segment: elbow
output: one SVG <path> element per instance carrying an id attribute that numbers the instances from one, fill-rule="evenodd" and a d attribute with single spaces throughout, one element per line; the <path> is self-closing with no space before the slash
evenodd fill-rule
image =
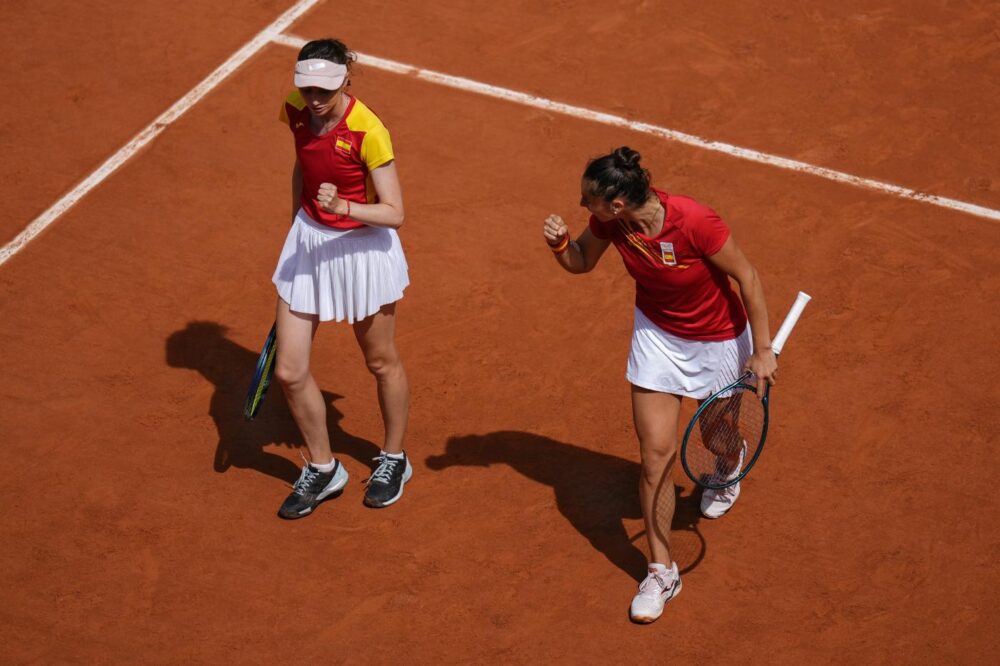
<path id="1" fill-rule="evenodd" d="M 405 220 L 405 213 L 401 206 L 398 208 L 394 208 L 394 212 L 392 216 L 391 222 L 392 228 L 398 229 L 402 226 Z"/>

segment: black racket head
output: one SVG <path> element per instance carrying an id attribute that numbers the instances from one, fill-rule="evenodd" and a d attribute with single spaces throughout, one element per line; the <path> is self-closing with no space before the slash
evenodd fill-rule
<path id="1" fill-rule="evenodd" d="M 244 405 L 243 412 L 245 420 L 252 420 L 258 412 L 262 404 L 273 375 L 276 349 L 276 323 L 270 331 L 257 361 L 254 375 L 248 390 Z"/>
<path id="2" fill-rule="evenodd" d="M 741 379 L 716 393 L 702 403 L 692 418 L 684 434 L 680 455 L 683 468 L 691 480 L 704 488 L 721 489 L 737 484 L 750 470 L 760 456 L 767 433 L 769 416 L 768 404 L 770 391 L 768 387 L 763 398 L 759 400 L 754 378 L 745 374 Z"/>

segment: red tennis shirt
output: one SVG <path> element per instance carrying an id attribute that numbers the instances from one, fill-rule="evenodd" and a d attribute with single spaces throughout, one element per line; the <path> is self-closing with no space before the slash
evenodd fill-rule
<path id="1" fill-rule="evenodd" d="M 733 339 L 743 332 L 747 319 L 741 299 L 732 287 L 727 275 L 706 260 L 719 251 L 730 235 L 728 227 L 713 210 L 687 197 L 669 194 L 653 189 L 664 207 L 665 217 L 662 229 L 656 237 L 648 237 L 630 230 L 624 221 L 617 219 L 604 223 L 592 216 L 589 222 L 591 232 L 598 238 L 611 241 L 619 252 L 629 273 L 636 281 L 636 307 L 663 330 L 686 339 L 712 341 Z"/>
<path id="2" fill-rule="evenodd" d="M 301 205 L 310 218 L 324 225 L 343 230 L 366 226 L 347 217 L 326 212 L 321 209 L 316 200 L 320 184 L 328 182 L 337 186 L 339 197 L 357 203 L 377 203 L 378 199 L 370 176 L 370 172 L 394 159 L 389 133 L 376 114 L 356 98 L 351 98 L 343 118 L 335 127 L 322 136 L 315 135 L 310 126 L 310 113 L 300 93 L 294 90 L 286 99 L 279 115 L 281 121 L 287 123 L 294 136 L 296 153 L 303 175 Z"/>

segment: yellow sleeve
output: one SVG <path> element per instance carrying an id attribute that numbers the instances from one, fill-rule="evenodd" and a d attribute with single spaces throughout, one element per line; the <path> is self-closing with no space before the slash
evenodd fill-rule
<path id="1" fill-rule="evenodd" d="M 388 131 L 384 126 L 380 125 L 366 132 L 361 148 L 360 155 L 370 172 L 394 159 L 390 136 Z"/>
<path id="2" fill-rule="evenodd" d="M 305 102 L 300 93 L 297 90 L 290 93 L 286 98 L 281 107 L 278 118 L 283 124 L 288 125 L 289 121 L 287 106 L 290 105 L 299 110 L 305 108 Z"/>

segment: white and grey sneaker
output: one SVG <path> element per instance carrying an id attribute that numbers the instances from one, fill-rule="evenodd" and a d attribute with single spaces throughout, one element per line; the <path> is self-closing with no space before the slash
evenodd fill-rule
<path id="1" fill-rule="evenodd" d="M 733 485 L 720 490 L 710 489 L 704 489 L 701 500 L 700 509 L 703 516 L 710 519 L 716 519 L 721 517 L 730 510 L 740 494 L 740 484 L 737 483 Z"/>
<path id="2" fill-rule="evenodd" d="M 740 495 L 740 483 L 721 489 L 704 489 L 701 499 L 700 508 L 702 515 L 711 519 L 719 518 L 730 510 Z M 727 481 L 737 478 L 742 468 L 747 449 L 745 441 L 740 453 L 738 465 L 723 479 Z"/>
<path id="3" fill-rule="evenodd" d="M 303 517 L 310 514 L 322 501 L 342 491 L 348 480 L 348 473 L 339 461 L 335 461 L 334 469 L 330 472 L 323 472 L 309 463 L 304 466 L 299 478 L 295 483 L 292 491 L 279 509 L 278 516 L 287 519 L 294 519 Z"/>
<path id="4" fill-rule="evenodd" d="M 650 567 L 647 576 L 639 585 L 639 591 L 633 599 L 630 608 L 630 618 L 633 622 L 642 623 L 650 623 L 659 618 L 663 611 L 665 603 L 677 596 L 683 587 L 675 561 L 668 570 L 662 571 Z"/>
<path id="5" fill-rule="evenodd" d="M 408 457 L 404 453 L 402 458 L 392 458 L 383 451 L 379 456 L 373 459 L 377 463 L 371 476 L 367 481 L 368 486 L 365 493 L 364 502 L 367 506 L 374 508 L 382 508 L 390 505 L 399 500 L 403 493 L 404 484 L 412 477 L 413 471 Z"/>

